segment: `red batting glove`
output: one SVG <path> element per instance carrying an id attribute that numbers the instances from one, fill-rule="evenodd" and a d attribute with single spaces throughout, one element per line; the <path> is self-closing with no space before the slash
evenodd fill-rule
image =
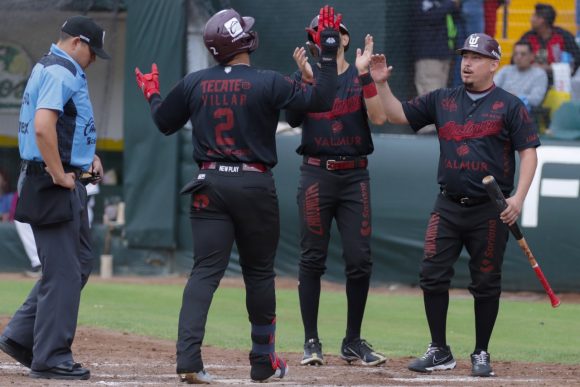
<path id="1" fill-rule="evenodd" d="M 306 28 L 306 30 L 315 44 L 320 48 L 321 36 L 321 32 L 325 29 L 333 29 L 338 31 L 342 20 L 342 15 L 338 14 L 335 19 L 334 8 L 327 5 L 319 10 L 318 26 L 316 30 L 310 28 Z"/>
<path id="2" fill-rule="evenodd" d="M 142 91 L 148 102 L 153 94 L 160 94 L 159 89 L 159 74 L 157 66 L 154 62 L 151 67 L 151 73 L 142 74 L 138 67 L 135 68 L 135 72 L 137 85 Z"/>

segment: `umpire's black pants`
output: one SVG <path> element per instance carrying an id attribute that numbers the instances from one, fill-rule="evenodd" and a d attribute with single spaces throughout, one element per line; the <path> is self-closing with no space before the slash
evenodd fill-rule
<path id="1" fill-rule="evenodd" d="M 233 243 L 236 242 L 241 267 L 246 289 L 246 305 L 250 322 L 255 325 L 270 325 L 275 318 L 275 311 L 274 262 L 279 236 L 279 206 L 274 182 L 271 172 L 220 172 L 216 170 L 201 170 L 192 195 L 191 220 L 194 251 L 194 265 L 183 294 L 183 300 L 179 318 L 177 349 L 177 373 L 197 372 L 203 369 L 201 349 L 208 312 L 215 291 L 227 268 Z"/>
<path id="2" fill-rule="evenodd" d="M 74 361 L 71 349 L 76 330 L 81 290 L 88 280 L 92 267 L 92 256 L 89 224 L 86 205 L 87 201 L 86 188 L 77 180 L 72 201 L 73 217 L 72 221 L 45 226 L 32 226 L 38 252 L 42 267 L 42 275 L 31 291 L 24 303 L 15 314 L 5 329 L 4 335 L 27 348 L 31 348 L 33 353 L 32 369 L 37 371 L 49 369 L 66 361 Z"/>

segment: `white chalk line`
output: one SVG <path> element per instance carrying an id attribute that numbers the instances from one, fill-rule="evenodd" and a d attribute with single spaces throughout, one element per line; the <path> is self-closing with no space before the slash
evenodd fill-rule
<path id="1" fill-rule="evenodd" d="M 161 381 L 167 381 L 178 380 L 178 375 L 173 373 L 169 374 L 156 374 L 152 375 L 146 374 L 118 373 L 113 374 L 107 373 L 101 373 L 93 369 L 91 372 L 91 378 L 94 384 L 115 386 L 118 385 L 150 385 L 157 384 Z M 432 375 L 434 376 L 402 377 L 384 377 L 390 382 L 415 383 L 436 383 L 455 382 L 478 383 L 492 382 L 521 383 L 537 383 L 549 381 L 551 379 L 523 378 L 512 378 L 494 377 L 489 379 L 464 376 L 442 375 Z M 236 385 L 265 385 L 262 383 L 255 383 L 248 379 L 220 378 L 215 378 L 216 383 Z M 305 377 L 298 379 L 294 378 L 290 371 L 288 379 L 274 379 L 271 381 L 277 385 L 295 385 L 301 381 L 309 382 L 309 378 Z M 0 363 L 0 370 L 9 371 L 28 372 L 28 369 L 16 363 Z M 235 365 L 211 364 L 207 364 L 206 369 L 211 373 L 211 369 L 249 369 L 249 366 Z M 104 367 L 134 367 L 136 363 L 111 363 L 91 363 L 91 365 L 97 368 Z M 380 372 L 384 372 L 385 368 L 365 368 L 363 372 L 367 373 Z M 101 380 L 95 381 L 95 379 L 117 379 L 121 378 L 136 379 L 133 381 L 113 381 Z M 344 366 L 324 366 L 325 370 L 339 369 L 344 371 Z M 166 366 L 167 362 L 150 362 L 145 366 L 159 365 Z M 337 386 L 332 384 L 320 385 L 321 386 Z M 317 375 L 317 378 L 323 378 L 323 375 Z M 149 379 L 149 382 L 142 379 Z M 558 379 L 560 382 L 564 379 Z"/>

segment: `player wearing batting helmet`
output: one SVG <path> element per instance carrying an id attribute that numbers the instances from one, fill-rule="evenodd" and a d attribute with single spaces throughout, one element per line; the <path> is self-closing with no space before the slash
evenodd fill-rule
<path id="1" fill-rule="evenodd" d="M 493 76 L 499 66 L 501 51 L 497 41 L 486 34 L 476 33 L 468 37 L 459 52 L 462 57 L 461 64 L 462 86 L 450 89 L 439 89 L 402 104 L 392 93 L 387 82 L 392 70 L 387 64 L 384 55 L 374 55 L 371 61 L 371 74 L 377 85 L 382 102 L 390 122 L 398 124 L 410 124 L 415 131 L 428 124 L 435 124 L 440 144 L 438 175 L 440 191 L 428 224 L 420 273 L 420 285 L 423 290 L 426 315 L 431 335 L 431 342 L 425 354 L 410 363 L 409 369 L 418 372 L 453 369 L 457 364 L 446 341 L 446 322 L 450 284 L 454 271 L 453 267 L 464 246 L 470 255 L 469 267 L 471 278 L 469 289 L 474 298 L 475 322 L 475 347 L 471 357 L 473 376 L 493 376 L 488 346 L 498 312 L 501 289 L 501 269 L 508 236 L 508 226 L 516 222 L 533 178 L 537 163 L 536 149 L 540 142 L 527 110 L 519 98 L 494 85 Z M 508 206 L 498 217 L 495 204 L 491 202 L 481 181 L 486 175 L 493 175 L 506 196 Z M 515 157 L 516 151 L 520 159 L 518 184 L 514 193 Z"/>
<path id="2" fill-rule="evenodd" d="M 299 298 L 305 334 L 304 354 L 301 365 L 323 365 L 324 361 L 317 325 L 318 310 L 321 287 L 321 277 L 324 273 L 332 220 L 336 220 L 343 244 L 343 255 L 346 264 L 347 320 L 346 335 L 342 342 L 340 356 L 349 363 L 358 359 L 365 365 L 376 365 L 386 362 L 386 356 L 374 351 L 369 343 L 361 337 L 361 328 L 372 269 L 370 242 L 371 222 L 370 186 L 367 155 L 374 151 L 368 120 L 378 125 L 384 123 L 386 119 L 374 84 L 368 71 L 369 62 L 373 51 L 373 37 L 366 35 L 364 51 L 357 48 L 355 66 L 351 66 L 345 59 L 344 53 L 349 48 L 350 36 L 345 24 L 340 23 L 340 47 L 337 60 L 338 86 L 336 98 L 332 110 L 322 113 L 308 113 L 301 111 L 287 110 L 287 122 L 294 127 L 302 125 L 302 140 L 297 152 L 303 157 L 298 192 L 298 199 L 301 234 L 301 255 L 299 269 Z M 319 82 L 321 68 L 318 60 L 313 67 L 308 62 L 304 48 L 295 48 L 294 57 L 299 69 L 295 75 L 296 80 L 308 84 L 314 81 Z M 308 29 L 308 47 L 317 59 L 320 46 L 314 39 L 318 20 L 315 16 Z"/>
<path id="3" fill-rule="evenodd" d="M 213 378 L 204 369 L 201 353 L 207 315 L 213 295 L 227 268 L 232 247 L 236 243 L 246 289 L 246 305 L 251 325 L 252 348 L 249 355 L 252 379 L 258 381 L 285 377 L 288 365 L 275 352 L 276 315 L 275 311 L 274 260 L 279 237 L 279 212 L 276 190 L 271 170 L 277 163 L 275 136 L 280 110 L 285 108 L 313 111 L 325 111 L 331 108 L 337 86 L 336 55 L 338 50 L 339 28 L 334 19 L 334 10 L 328 6 L 321 9 L 318 38 L 321 46 L 321 67 L 317 86 L 303 87 L 298 83 L 273 71 L 258 70 L 250 66 L 250 53 L 258 48 L 258 36 L 253 30 L 254 18 L 242 17 L 233 9 L 222 10 L 209 19 L 203 31 L 204 43 L 218 65 L 188 74 L 164 98 L 160 97 L 157 66 L 153 65 L 151 74 L 143 74 L 136 68 L 137 82 L 149 103 L 154 121 L 164 135 L 174 134 L 190 120 L 192 124 L 193 157 L 200 170 L 196 178 L 181 191 L 191 195 L 191 222 L 194 252 L 194 265 L 184 291 L 179 321 L 177 348 L 177 372 L 187 383 L 210 383 Z"/>

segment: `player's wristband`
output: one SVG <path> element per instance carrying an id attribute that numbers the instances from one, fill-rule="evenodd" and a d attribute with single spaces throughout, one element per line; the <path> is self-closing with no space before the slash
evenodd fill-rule
<path id="1" fill-rule="evenodd" d="M 366 99 L 371 98 L 377 95 L 378 94 L 375 83 L 373 82 L 372 78 L 368 72 L 367 73 L 360 75 L 359 74 L 359 79 L 362 85 L 363 91 L 363 97 Z"/>

